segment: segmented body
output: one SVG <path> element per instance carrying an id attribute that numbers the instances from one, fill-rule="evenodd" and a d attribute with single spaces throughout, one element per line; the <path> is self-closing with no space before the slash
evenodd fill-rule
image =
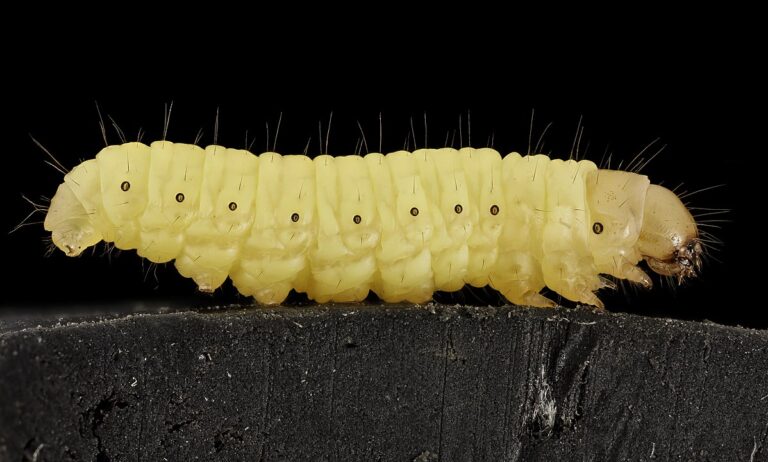
<path id="1" fill-rule="evenodd" d="M 434 291 L 455 291 L 466 285 L 494 287 L 513 303 L 546 306 L 552 303 L 538 293 L 545 286 L 569 299 L 599 306 L 593 292 L 602 286 L 600 272 L 623 277 L 642 257 L 632 248 L 640 233 L 647 177 L 630 173 L 599 170 L 591 161 L 553 160 L 544 155 L 501 155 L 493 149 L 434 149 L 343 157 L 263 154 L 215 146 L 206 147 L 159 141 L 148 146 L 138 142 L 108 147 L 67 174 L 61 188 L 67 187 L 91 223 L 99 237 L 121 249 L 136 249 L 139 255 L 157 263 L 173 261 L 181 274 L 194 279 L 202 290 L 215 290 L 229 277 L 240 292 L 268 305 L 281 302 L 292 288 L 319 302 L 364 300 L 370 289 L 386 302 L 430 300 Z M 48 230 L 66 218 L 54 202 L 45 223 Z"/>

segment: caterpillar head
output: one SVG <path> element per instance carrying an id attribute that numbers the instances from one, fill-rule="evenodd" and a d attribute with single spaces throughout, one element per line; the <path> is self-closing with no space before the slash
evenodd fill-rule
<path id="1" fill-rule="evenodd" d="M 658 274 L 675 277 L 680 284 L 687 278 L 695 277 L 700 269 L 703 249 L 698 237 L 698 231 L 695 220 L 689 211 L 676 194 L 666 188 L 656 185 L 650 185 L 646 194 L 641 233 L 636 246 L 651 269 Z"/>
<path id="2" fill-rule="evenodd" d="M 630 172 L 610 170 L 595 170 L 589 174 L 587 185 L 587 195 L 590 206 L 591 229 L 590 248 L 598 271 L 635 282 L 647 287 L 651 287 L 651 279 L 634 265 L 643 258 L 653 271 L 662 275 L 676 277 L 679 283 L 687 278 L 695 276 L 701 265 L 702 246 L 699 241 L 695 220 L 680 199 L 671 191 L 661 186 L 650 184 L 648 177 Z"/>
<path id="3" fill-rule="evenodd" d="M 52 242 L 68 256 L 77 256 L 85 249 L 96 244 L 103 239 L 92 220 L 91 215 L 87 213 L 82 204 L 75 195 L 67 182 L 61 184 L 52 200 L 44 222 L 45 230 L 52 232 Z"/>

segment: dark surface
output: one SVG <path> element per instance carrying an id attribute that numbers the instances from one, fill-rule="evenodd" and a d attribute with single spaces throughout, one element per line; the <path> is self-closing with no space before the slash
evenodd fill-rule
<path id="1" fill-rule="evenodd" d="M 702 323 L 560 309 L 367 306 L 362 305 L 120 314 L 16 319 L 0 318 L 0 461 L 228 460 L 430 461 L 437 460 L 768 460 L 768 332 Z"/>

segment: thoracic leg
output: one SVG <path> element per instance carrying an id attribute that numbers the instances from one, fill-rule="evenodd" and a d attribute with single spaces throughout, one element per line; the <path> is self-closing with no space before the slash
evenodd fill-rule
<path id="1" fill-rule="evenodd" d="M 617 276 L 635 283 L 637 283 L 644 287 L 644 288 L 649 289 L 652 287 L 652 281 L 646 273 L 636 266 L 626 263 L 621 269 L 621 274 Z"/>
<path id="2" fill-rule="evenodd" d="M 595 306 L 602 309 L 604 305 L 594 293 L 602 284 L 590 258 L 582 258 L 574 252 L 561 251 L 545 255 L 542 266 L 545 282 L 548 287 L 564 297 L 570 300 Z"/>

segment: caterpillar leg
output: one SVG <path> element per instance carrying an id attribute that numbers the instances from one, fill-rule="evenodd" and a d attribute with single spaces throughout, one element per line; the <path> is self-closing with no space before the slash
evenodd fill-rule
<path id="1" fill-rule="evenodd" d="M 503 292 L 501 293 L 513 304 L 524 306 L 529 306 L 541 308 L 553 308 L 558 305 L 552 300 L 536 292 L 528 292 L 520 296 L 516 296 Z"/>
<path id="2" fill-rule="evenodd" d="M 341 302 L 358 302 L 363 300 L 367 297 L 376 268 L 376 263 L 373 255 L 359 259 L 343 261 L 322 262 L 314 261 L 310 272 L 311 276 L 307 291 L 308 297 L 320 303 L 326 303 L 330 301 Z"/>
<path id="3" fill-rule="evenodd" d="M 493 270 L 490 275 L 490 286 L 502 293 L 507 300 L 516 305 L 550 308 L 557 306 L 555 302 L 538 293 L 545 285 L 540 263 L 531 255 L 525 252 L 507 252 L 499 257 Z"/>
<path id="4" fill-rule="evenodd" d="M 249 261 L 242 260 L 229 272 L 234 285 L 241 294 L 253 296 L 260 304 L 269 305 L 279 304 L 286 299 L 292 287 L 292 280 L 285 277 L 286 267 L 290 268 L 298 266 L 293 274 L 297 273 L 302 269 L 300 264 L 294 261 L 272 260 L 263 261 L 257 260 Z"/>
<path id="5" fill-rule="evenodd" d="M 377 296 L 388 303 L 395 303 L 405 301 L 412 303 L 425 303 L 430 301 L 435 290 L 434 278 L 431 266 L 431 254 L 429 249 L 424 249 L 417 254 L 394 261 L 384 261 L 379 257 L 379 270 L 374 280 L 373 289 Z"/>
<path id="6" fill-rule="evenodd" d="M 610 275 L 620 279 L 626 280 L 639 285 L 646 289 L 652 288 L 652 280 L 648 275 L 636 265 L 641 257 L 631 258 L 613 253 L 601 253 L 595 259 L 595 267 L 597 272 Z"/>
<path id="7" fill-rule="evenodd" d="M 556 252 L 545 257 L 542 266 L 545 281 L 547 286 L 567 299 L 577 302 L 592 305 L 600 309 L 604 308 L 603 302 L 593 293 L 603 286 L 590 258 L 580 258 L 578 254 L 570 252 Z"/>
<path id="8" fill-rule="evenodd" d="M 625 279 L 638 284 L 644 288 L 649 290 L 652 286 L 652 281 L 646 273 L 636 266 L 629 264 L 625 264 L 621 269 L 621 271 L 618 277 Z"/>
<path id="9" fill-rule="evenodd" d="M 199 253 L 194 249 L 190 255 L 189 249 L 185 249 L 182 254 L 175 261 L 174 265 L 182 276 L 192 278 L 198 286 L 198 290 L 204 293 L 212 293 L 226 281 L 231 264 L 235 260 L 235 256 L 233 252 L 219 252 L 209 249 L 201 249 Z"/>

